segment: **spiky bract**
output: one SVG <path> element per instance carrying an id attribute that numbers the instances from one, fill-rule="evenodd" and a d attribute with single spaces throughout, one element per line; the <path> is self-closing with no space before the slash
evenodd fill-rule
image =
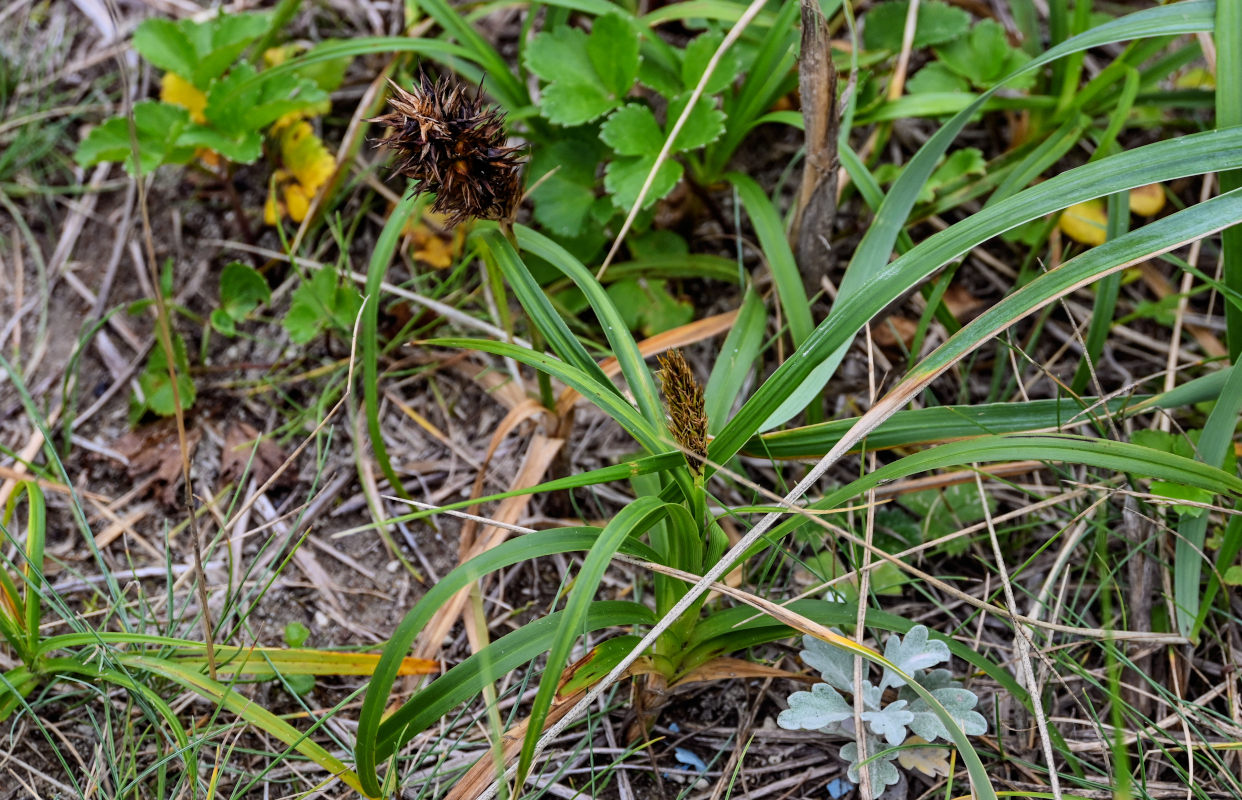
<path id="1" fill-rule="evenodd" d="M 400 153 L 395 171 L 414 180 L 416 191 L 436 193 L 433 210 L 447 216 L 451 225 L 472 217 L 510 221 L 521 198 L 519 147 L 505 146 L 504 112 L 483 102 L 480 89 L 472 93 L 444 78 L 433 81 L 423 72 L 410 92 L 391 82 L 394 93 L 389 102 L 392 111 L 371 121 L 390 127 L 395 133 L 380 144 Z"/>

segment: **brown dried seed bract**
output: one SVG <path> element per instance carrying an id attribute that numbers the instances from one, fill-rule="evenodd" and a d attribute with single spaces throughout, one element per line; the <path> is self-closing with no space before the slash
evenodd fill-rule
<path id="1" fill-rule="evenodd" d="M 482 102 L 481 87 L 472 94 L 444 78 L 433 82 L 424 72 L 409 92 L 390 81 L 394 93 L 389 102 L 392 111 L 371 121 L 393 128 L 393 134 L 379 144 L 400 153 L 394 170 L 415 181 L 415 191 L 436 193 L 433 210 L 446 215 L 450 224 L 456 224 L 472 217 L 499 220 L 511 220 L 521 197 L 519 147 L 506 146 L 503 111 Z"/>

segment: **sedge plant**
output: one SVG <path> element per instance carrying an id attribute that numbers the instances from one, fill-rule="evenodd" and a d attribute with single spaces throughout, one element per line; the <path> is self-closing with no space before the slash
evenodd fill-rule
<path id="1" fill-rule="evenodd" d="M 1239 166 L 1239 129 L 1209 130 L 1101 157 L 1030 186 L 1039 171 L 1030 165 L 992 194 L 982 209 L 917 244 L 902 237 L 924 187 L 959 132 L 1008 83 L 1098 45 L 1212 31 L 1215 6 L 1192 2 L 1142 11 L 1091 28 L 1033 57 L 963 102 L 882 193 L 859 162 L 846 162 L 876 192 L 877 215 L 850 261 L 831 314 L 732 412 L 730 407 L 767 325 L 761 302 L 750 292 L 698 404 L 696 387 L 672 355 L 663 362 L 664 393 L 620 312 L 593 270 L 555 239 L 526 226 L 475 225 L 471 238 L 485 262 L 502 274 L 548 351 L 489 339 L 436 339 L 428 344 L 471 349 L 514 359 L 556 379 L 614 420 L 644 452 L 640 457 L 613 467 L 542 483 L 528 492 L 547 492 L 645 476 L 639 496 L 602 527 L 562 528 L 526 533 L 463 565 L 430 590 L 399 624 L 371 683 L 360 719 L 357 755 L 360 781 L 373 793 L 383 787 L 375 771 L 450 708 L 479 694 L 494 676 L 547 655 L 515 771 L 520 784 L 546 741 L 621 674 L 643 672 L 672 687 L 717 656 L 791 635 L 789 620 L 704 603 L 706 590 L 728 572 L 816 522 L 788 512 L 828 468 L 867 439 L 906 447 L 951 436 L 944 424 L 968 409 L 932 408 L 901 411 L 934 379 L 1020 321 L 1084 286 L 1227 228 L 1242 218 L 1242 198 L 1231 191 L 1117 236 L 1026 282 L 912 366 L 905 377 L 860 418 L 774 431 L 818 399 L 855 334 L 906 293 L 990 238 L 1048 217 L 1075 203 L 1122 193 L 1137 187 Z M 1075 464 L 1190 487 L 1231 501 L 1242 493 L 1242 482 L 1201 451 L 1193 458 L 1136 444 L 1064 433 L 1025 432 L 1098 423 L 1099 413 L 1123 416 L 1210 399 L 1223 388 L 1230 397 L 1236 369 L 1206 376 L 1168 393 L 1126 401 L 1072 395 L 1033 406 L 996 402 L 962 424 L 969 438 L 908 454 L 808 503 L 821 513 L 841 507 L 883 482 L 932 470 L 1019 459 Z M 445 598 L 487 573 L 534 556 L 581 551 L 584 559 L 557 610 L 484 648 L 387 714 L 395 664 Z M 765 454 L 778 445 L 786 453 L 819 460 L 804 480 L 730 549 L 709 507 L 722 505 L 710 489 L 719 467 L 741 452 Z M 551 265 L 580 292 L 595 315 L 627 388 L 624 393 L 607 377 L 542 289 L 528 265 L 529 259 Z M 621 555 L 701 578 L 692 585 L 659 569 L 653 578 L 654 606 L 593 599 L 608 562 Z M 852 625 L 857 611 L 850 603 L 802 599 L 790 608 L 824 625 Z M 584 633 L 617 625 L 650 631 L 611 639 L 565 675 L 575 641 Z M 958 723 L 945 711 L 942 720 L 960 748 L 977 793 L 992 796 L 985 772 Z M 947 646 L 1027 703 L 1027 691 L 988 659 L 948 639 Z M 541 740 L 543 721 L 559 693 L 585 684 L 594 688 Z M 866 625 L 906 632 L 912 623 L 868 608 Z M 461 23 L 440 22 L 467 42 Z M 487 67 L 491 56 L 479 51 L 474 63 Z M 1228 563 L 1237 542 L 1217 554 Z"/>

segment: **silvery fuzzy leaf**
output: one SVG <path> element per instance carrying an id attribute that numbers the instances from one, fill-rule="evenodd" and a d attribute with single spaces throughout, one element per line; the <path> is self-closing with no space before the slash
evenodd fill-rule
<path id="1" fill-rule="evenodd" d="M 900 779 L 900 773 L 893 762 L 899 751 L 893 751 L 872 759 L 868 763 L 872 796 L 878 796 L 886 786 L 897 783 Z M 840 757 L 848 761 L 847 776 L 854 783 L 860 783 L 860 772 L 857 742 L 849 742 L 841 748 Z M 867 754 L 869 758 L 884 749 L 878 739 L 867 736 Z"/>
<path id="2" fill-rule="evenodd" d="M 884 737 L 888 744 L 892 746 L 899 746 L 905 739 L 907 734 L 906 727 L 914 718 L 913 713 L 906 708 L 907 702 L 903 700 L 898 700 L 891 703 L 881 710 L 863 712 L 861 716 L 875 734 Z"/>
<path id="3" fill-rule="evenodd" d="M 871 711 L 880 711 L 883 701 L 883 688 L 872 685 L 870 681 L 864 680 L 863 682 L 862 695 L 864 707 Z"/>
<path id="4" fill-rule="evenodd" d="M 923 688 L 932 692 L 944 688 L 961 688 L 961 683 L 953 679 L 951 670 L 945 669 L 934 669 L 919 673 L 914 676 L 917 683 Z M 899 698 L 907 700 L 912 703 L 918 702 L 918 695 L 908 684 L 899 689 Z"/>
<path id="5" fill-rule="evenodd" d="M 898 772 L 899 778 L 897 782 L 886 787 L 880 795 L 876 796 L 876 800 L 907 800 L 909 790 L 909 786 L 906 773 L 900 769 Z"/>
<path id="6" fill-rule="evenodd" d="M 907 675 L 912 675 L 918 671 L 925 670 L 950 659 L 950 652 L 946 643 L 937 639 L 928 639 L 929 630 L 924 626 L 917 625 L 910 629 L 904 639 L 895 634 L 889 637 L 885 649 L 885 657 Z M 881 684 L 881 688 L 904 686 L 905 680 L 886 668 Z"/>
<path id="7" fill-rule="evenodd" d="M 804 650 L 800 653 L 803 661 L 821 673 L 826 683 L 844 692 L 854 692 L 853 667 L 854 656 L 842 649 L 806 634 L 803 638 Z"/>
<path id="8" fill-rule="evenodd" d="M 941 703 L 963 731 L 969 735 L 981 735 L 987 732 L 986 718 L 972 709 L 978 704 L 978 697 L 969 690 L 962 688 L 943 688 L 931 692 L 937 701 Z M 908 727 L 917 735 L 930 742 L 937 738 L 949 740 L 951 737 L 940 719 L 922 699 L 912 702 L 910 708 L 914 717 Z"/>
<path id="9" fill-rule="evenodd" d="M 777 722 L 780 727 L 791 730 L 817 730 L 853 717 L 853 708 L 837 691 L 827 684 L 815 684 L 810 692 L 796 692 L 789 697 L 790 708 L 783 711 L 778 715 Z"/>

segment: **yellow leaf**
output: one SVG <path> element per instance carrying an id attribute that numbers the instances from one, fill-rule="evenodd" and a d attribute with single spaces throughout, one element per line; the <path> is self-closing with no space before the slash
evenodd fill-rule
<path id="1" fill-rule="evenodd" d="M 316 135 L 308 122 L 302 121 L 286 129 L 280 136 L 280 149 L 282 162 L 298 181 L 311 195 L 333 176 L 336 168 L 335 159 Z"/>
<path id="2" fill-rule="evenodd" d="M 1129 205 L 1132 212 L 1141 216 L 1148 217 L 1154 216 L 1162 210 L 1166 200 L 1162 184 L 1156 183 L 1143 186 L 1130 190 L 1129 197 Z"/>
<path id="3" fill-rule="evenodd" d="M 1201 67 L 1196 67 L 1188 70 L 1175 80 L 1175 87 L 1181 89 L 1199 89 L 1214 90 L 1216 86 L 1216 76 L 1210 71 Z"/>
<path id="4" fill-rule="evenodd" d="M 951 771 L 949 760 L 948 749 L 940 746 L 910 746 L 914 745 L 927 745 L 926 741 L 916 736 L 912 736 L 905 741 L 906 746 L 898 752 L 898 761 L 907 770 L 916 769 L 928 776 L 933 777 L 937 775 L 948 776 Z"/>
<path id="5" fill-rule="evenodd" d="M 277 187 L 285 180 L 286 173 L 282 170 L 277 170 L 270 181 L 269 190 L 264 209 L 264 223 L 269 226 L 274 226 L 278 224 L 284 213 L 283 204 L 279 203 Z"/>
<path id="6" fill-rule="evenodd" d="M 1107 217 L 1104 203 L 1098 200 L 1090 200 L 1085 202 L 1072 205 L 1065 209 L 1060 218 L 1058 226 L 1066 235 L 1078 242 L 1094 246 L 1106 242 L 1106 229 Z"/>
<path id="7" fill-rule="evenodd" d="M 10 595 L 8 591 L 3 584 L 0 584 L 0 614 L 6 617 L 20 629 L 24 629 L 24 605 L 17 598 Z"/>
<path id="8" fill-rule="evenodd" d="M 278 66 L 295 55 L 300 48 L 294 44 L 288 44 L 288 45 L 272 47 L 264 51 L 263 56 L 264 66 L 268 68 Z"/>
<path id="9" fill-rule="evenodd" d="M 265 209 L 265 222 L 273 226 L 285 212 L 294 222 L 300 222 L 305 218 L 312 200 L 318 191 L 330 180 L 336 169 L 335 159 L 314 132 L 309 122 L 298 120 L 278 127 L 274 125 L 272 131 L 275 137 L 278 156 L 283 168 L 277 171 L 274 181 L 283 196 L 283 202 L 277 202 L 270 194 Z"/>
<path id="10" fill-rule="evenodd" d="M 192 121 L 199 124 L 204 124 L 206 120 L 204 112 L 207 102 L 206 94 L 191 83 L 175 73 L 166 72 L 161 80 L 160 98 L 163 102 L 186 109 L 189 113 Z"/>

